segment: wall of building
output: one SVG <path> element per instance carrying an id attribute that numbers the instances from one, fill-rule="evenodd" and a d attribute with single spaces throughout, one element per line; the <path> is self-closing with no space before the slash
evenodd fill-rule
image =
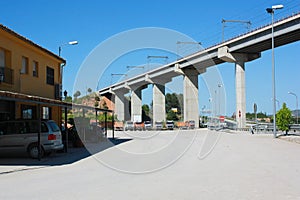
<path id="1" fill-rule="evenodd" d="M 0 82 L 0 90 L 47 98 L 51 99 L 55 99 L 55 84 L 61 84 L 62 77 L 60 66 L 64 61 L 47 50 L 34 44 L 30 41 L 14 32 L 0 25 L 0 50 L 4 50 L 5 54 L 5 66 L 0 66 L 1 68 L 5 67 L 8 71 L 13 70 L 13 79 L 12 84 L 4 82 Z M 15 108 L 11 110 L 15 119 L 19 119 L 22 118 L 22 106 L 26 105 L 36 107 L 38 105 L 19 101 L 14 102 Z M 51 108 L 51 119 L 55 120 L 60 126 L 62 115 L 62 107 L 42 105 Z M 54 69 L 54 84 L 47 84 L 47 67 Z M 21 73 L 22 65 L 22 57 L 26 57 L 28 61 L 27 69 L 27 73 Z M 37 76 L 33 74 L 34 62 L 37 63 Z M 4 117 L 6 116 L 4 108 L 2 113 Z"/>
<path id="2" fill-rule="evenodd" d="M 0 48 L 5 50 L 8 55 L 6 57 L 6 67 L 10 68 L 14 70 L 13 75 L 13 84 L 0 83 L 0 90 L 6 90 L 25 94 L 34 95 L 54 99 L 55 95 L 55 86 L 46 83 L 46 70 L 47 66 L 48 66 L 54 69 L 54 84 L 59 84 L 61 79 L 60 66 L 61 61 L 56 58 L 49 55 L 45 52 L 33 46 L 26 42 L 21 40 L 6 32 L 0 29 Z M 28 58 L 28 69 L 26 74 L 21 74 L 22 61 L 22 57 Z M 34 61 L 38 63 L 38 77 L 33 76 L 33 63 Z"/>

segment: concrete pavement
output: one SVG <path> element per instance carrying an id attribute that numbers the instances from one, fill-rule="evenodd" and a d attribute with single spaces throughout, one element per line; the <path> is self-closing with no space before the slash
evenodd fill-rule
<path id="1" fill-rule="evenodd" d="M 0 174 L 1 199 L 55 199 L 231 199 L 300 199 L 300 148 L 299 144 L 277 139 L 273 139 L 271 135 L 230 134 L 226 133 L 212 133 L 208 136 L 206 131 L 198 131 L 194 133 L 190 131 L 184 131 L 178 136 L 180 140 L 176 141 L 174 133 L 168 132 L 153 134 L 149 132 L 145 133 L 131 132 L 130 135 L 125 135 L 121 132 L 116 132 L 117 137 L 135 138 L 113 147 L 105 148 L 92 156 L 67 164 L 49 166 L 38 169 L 21 171 L 16 173 Z M 162 152 L 169 145 L 179 147 L 183 144 L 191 144 L 187 141 L 193 142 L 176 161 L 165 167 L 151 173 L 136 173 L 121 171 L 123 167 L 139 170 L 143 167 L 155 166 L 152 162 L 164 164 L 165 158 L 157 156 L 153 157 L 149 156 L 149 160 L 136 159 L 127 155 L 120 157 L 114 153 L 121 151 L 137 155 L 147 155 L 159 152 L 163 155 L 168 155 L 169 151 Z M 206 147 L 214 147 L 203 156 L 199 159 L 200 152 Z M 111 162 L 111 166 L 107 165 L 107 161 Z M 105 160 L 114 157 L 118 159 Z M 170 139 L 174 140 L 170 144 Z M 170 157 L 175 156 L 170 153 Z"/>

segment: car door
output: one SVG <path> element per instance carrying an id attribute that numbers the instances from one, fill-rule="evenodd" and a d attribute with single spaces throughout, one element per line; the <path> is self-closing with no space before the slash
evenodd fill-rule
<path id="1" fill-rule="evenodd" d="M 17 122 L 11 121 L 12 122 L 1 123 L 0 128 L 0 149 L 1 153 L 13 153 L 17 152 L 24 151 L 24 144 L 22 134 L 22 130 L 23 126 L 21 122 Z"/>

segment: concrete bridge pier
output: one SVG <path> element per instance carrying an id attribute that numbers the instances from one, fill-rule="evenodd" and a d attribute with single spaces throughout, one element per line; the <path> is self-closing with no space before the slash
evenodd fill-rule
<path id="1" fill-rule="evenodd" d="M 198 101 L 199 103 L 198 96 L 198 77 L 199 73 L 197 69 L 193 68 L 188 68 L 183 70 L 184 76 L 183 98 L 184 106 L 184 121 L 193 120 L 195 121 L 195 127 L 199 127 L 199 108 Z"/>
<path id="2" fill-rule="evenodd" d="M 125 110 L 125 93 L 120 91 L 115 91 L 114 93 L 115 113 L 117 115 L 117 119 L 121 121 L 124 121 L 125 119 L 125 114 L 124 116 Z"/>
<path id="3" fill-rule="evenodd" d="M 123 121 L 128 120 L 129 111 L 128 102 L 128 101 L 124 95 L 130 91 L 128 89 L 112 90 L 111 88 L 110 92 L 112 96 L 111 97 L 111 101 L 114 102 L 114 110 L 118 120 Z"/>
<path id="4" fill-rule="evenodd" d="M 131 94 L 131 121 L 135 122 L 139 122 L 142 121 L 142 97 L 141 93 L 142 89 L 140 86 L 140 88 L 132 89 Z"/>
<path id="5" fill-rule="evenodd" d="M 238 129 L 247 127 L 246 126 L 246 98 L 245 77 L 245 62 L 248 62 L 256 59 L 261 57 L 261 53 L 230 53 L 229 47 L 225 46 L 218 49 L 218 58 L 223 60 L 224 61 L 228 62 L 235 63 L 235 73 L 236 95 L 236 117 L 237 127 Z"/>
<path id="6" fill-rule="evenodd" d="M 246 99 L 245 80 L 245 63 L 240 61 L 235 63 L 235 75 L 236 95 L 236 116 L 237 128 L 245 128 L 246 126 Z"/>
<path id="7" fill-rule="evenodd" d="M 166 119 L 165 101 L 165 85 L 163 84 L 154 83 L 153 86 L 153 123 L 161 121 L 165 121 Z"/>
<path id="8" fill-rule="evenodd" d="M 131 119 L 131 115 L 130 113 L 131 111 L 129 97 L 128 99 L 125 95 L 124 102 L 125 108 L 124 113 L 125 111 L 124 116 L 124 121 L 130 121 Z"/>

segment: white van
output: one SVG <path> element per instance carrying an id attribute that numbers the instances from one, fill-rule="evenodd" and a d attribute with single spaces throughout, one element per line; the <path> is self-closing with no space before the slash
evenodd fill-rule
<path id="1" fill-rule="evenodd" d="M 8 155 L 11 153 L 18 153 L 27 152 L 30 157 L 34 158 L 38 158 L 38 120 L 15 120 L 13 121 L 4 121 L 0 122 L 0 153 L 3 154 Z M 62 142 L 62 137 L 60 129 L 56 123 L 52 119 L 47 121 L 41 121 L 41 156 L 43 156 L 57 150 L 62 150 L 64 146 Z"/>

